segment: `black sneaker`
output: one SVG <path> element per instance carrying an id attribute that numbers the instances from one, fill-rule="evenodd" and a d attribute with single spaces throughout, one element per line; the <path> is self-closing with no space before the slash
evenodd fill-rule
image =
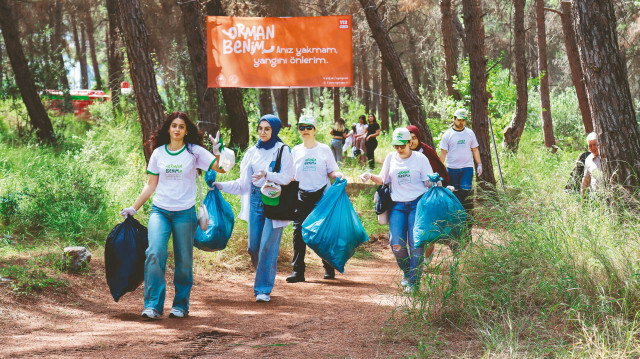
<path id="1" fill-rule="evenodd" d="M 325 268 L 325 272 L 323 278 L 327 280 L 330 280 L 335 279 L 335 269 L 333 268 Z"/>
<path id="2" fill-rule="evenodd" d="M 304 274 L 296 273 L 298 272 L 293 272 L 291 275 L 286 278 L 286 281 L 289 283 L 305 282 L 305 279 Z"/>

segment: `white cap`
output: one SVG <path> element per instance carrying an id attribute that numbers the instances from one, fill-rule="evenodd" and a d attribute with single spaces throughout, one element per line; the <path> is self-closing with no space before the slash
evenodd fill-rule
<path id="1" fill-rule="evenodd" d="M 261 193 L 265 196 L 271 198 L 276 198 L 280 196 L 281 192 L 281 186 L 275 183 L 268 181 L 262 186 L 261 191 Z"/>
<path id="2" fill-rule="evenodd" d="M 402 127 L 395 129 L 392 135 L 392 140 L 391 144 L 394 145 L 402 145 L 406 144 L 410 139 L 411 141 L 411 135 L 410 131 L 406 128 Z"/>
<path id="3" fill-rule="evenodd" d="M 467 120 L 467 111 L 464 109 L 457 109 L 454 113 L 454 117 L 459 119 L 463 119 Z"/>
<path id="4" fill-rule="evenodd" d="M 310 115 L 302 115 L 299 120 L 298 123 L 299 124 L 304 124 L 311 125 L 315 127 L 316 125 L 316 121 L 314 117 Z"/>

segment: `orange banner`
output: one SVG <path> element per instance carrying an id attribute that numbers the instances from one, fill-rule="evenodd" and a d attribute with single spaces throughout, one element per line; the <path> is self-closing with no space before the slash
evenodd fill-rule
<path id="1" fill-rule="evenodd" d="M 271 88 L 294 87 L 353 87 L 352 19 L 350 15 L 339 16 L 271 18 L 236 17 L 214 16 L 207 17 L 207 39 L 208 87 L 254 87 Z"/>

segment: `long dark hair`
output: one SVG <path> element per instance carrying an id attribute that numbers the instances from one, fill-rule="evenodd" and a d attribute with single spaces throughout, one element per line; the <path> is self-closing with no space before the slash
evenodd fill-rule
<path id="1" fill-rule="evenodd" d="M 371 116 L 373 117 L 374 123 L 378 124 L 377 123 L 377 122 L 375 114 L 372 113 L 371 112 L 367 118 L 367 123 L 369 123 L 368 121 L 368 117 Z"/>
<path id="2" fill-rule="evenodd" d="M 362 120 L 362 123 L 360 124 L 366 125 L 367 123 L 367 118 L 364 114 L 359 116 L 359 120 Z"/>
<path id="3" fill-rule="evenodd" d="M 187 132 L 183 140 L 187 144 L 194 144 L 203 146 L 203 134 L 190 119 L 186 113 L 178 111 L 176 111 L 167 115 L 165 121 L 159 129 L 155 131 L 149 140 L 144 144 L 147 145 L 151 144 L 152 149 L 171 143 L 169 131 L 172 121 L 178 118 L 182 119 L 185 123 Z M 187 146 L 187 150 L 191 152 L 190 146 Z"/>

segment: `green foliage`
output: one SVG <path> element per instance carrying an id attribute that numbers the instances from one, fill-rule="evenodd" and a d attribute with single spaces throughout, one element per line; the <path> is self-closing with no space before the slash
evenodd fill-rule
<path id="1" fill-rule="evenodd" d="M 45 267 L 43 271 L 42 262 L 39 258 L 35 258 L 22 265 L 11 265 L 0 267 L 0 277 L 10 279 L 9 285 L 14 294 L 34 296 L 40 293 L 46 289 L 67 287 L 68 283 L 63 279 L 48 274 L 47 272 L 57 267 Z"/>

